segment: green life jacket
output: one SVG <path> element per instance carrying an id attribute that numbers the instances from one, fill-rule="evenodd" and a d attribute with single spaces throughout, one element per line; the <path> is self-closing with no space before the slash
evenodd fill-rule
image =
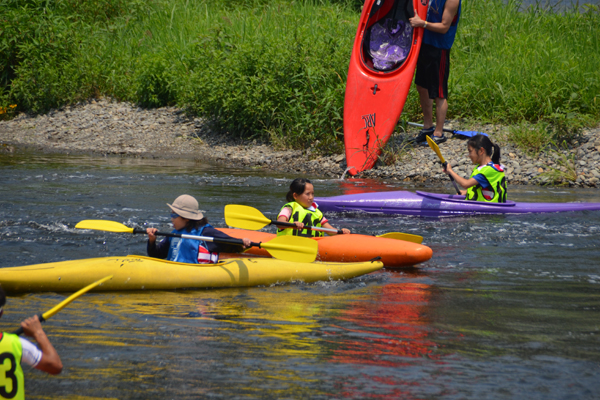
<path id="1" fill-rule="evenodd" d="M 491 162 L 485 165 L 475 167 L 471 175 L 473 177 L 479 174 L 483 174 L 487 179 L 491 186 L 484 189 L 480 184 L 476 185 L 467 189 L 466 199 L 487 202 L 505 203 L 507 191 L 506 179 L 503 167 L 500 165 Z"/>
<path id="2" fill-rule="evenodd" d="M 0 340 L 0 399 L 10 399 L 25 400 L 24 375 L 21 367 L 22 351 L 22 346 L 18 336 L 10 333 L 2 333 Z"/>
<path id="3" fill-rule="evenodd" d="M 292 209 L 292 211 L 289 222 L 302 222 L 305 226 L 318 227 L 322 227 L 321 222 L 323 219 L 323 213 L 318 208 L 314 207 L 314 211 L 305 208 L 295 201 L 283 205 L 282 209 L 288 207 Z M 321 237 L 325 234 L 321 231 L 315 231 L 306 229 L 301 230 L 288 228 L 276 231 L 278 236 L 289 235 L 309 237 Z"/>

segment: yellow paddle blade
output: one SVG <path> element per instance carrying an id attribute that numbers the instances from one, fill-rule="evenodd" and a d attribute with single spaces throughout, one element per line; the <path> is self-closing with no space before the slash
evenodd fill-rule
<path id="1" fill-rule="evenodd" d="M 124 233 L 133 233 L 134 229 L 120 223 L 114 221 L 100 220 L 83 220 L 78 223 L 75 227 L 77 229 L 85 229 L 105 231 L 111 232 Z"/>
<path id="2" fill-rule="evenodd" d="M 99 285 L 110 279 L 112 279 L 113 275 L 110 275 L 95 282 L 89 285 L 78 291 L 66 299 L 50 310 L 43 314 L 43 319 L 46 320 L 54 315 L 78 297 Z"/>
<path id="3" fill-rule="evenodd" d="M 391 239 L 402 240 L 419 244 L 421 244 L 423 240 L 423 237 L 421 236 L 411 234 L 396 232 L 390 232 L 380 235 L 376 236 L 378 237 L 387 238 Z"/>
<path id="4" fill-rule="evenodd" d="M 441 153 L 439 148 L 438 146 L 433 140 L 430 136 L 426 136 L 427 141 L 430 147 L 438 156 L 442 164 L 446 163 L 445 162 L 445 160 Z"/>
<path id="5" fill-rule="evenodd" d="M 268 251 L 274 258 L 276 258 L 288 261 L 307 263 L 315 261 L 318 250 L 318 242 L 309 238 L 293 236 L 278 236 L 268 242 L 261 243 L 261 247 Z"/>
<path id="6" fill-rule="evenodd" d="M 271 220 L 267 218 L 257 209 L 249 206 L 241 205 L 226 205 L 224 211 L 226 224 L 233 227 L 251 230 L 258 230 L 270 224 Z"/>

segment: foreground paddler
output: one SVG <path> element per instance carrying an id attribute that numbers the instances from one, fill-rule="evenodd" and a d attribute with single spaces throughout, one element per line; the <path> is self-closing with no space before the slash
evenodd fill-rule
<path id="1" fill-rule="evenodd" d="M 21 322 L 21 327 L 14 333 L 0 332 L 0 367 L 4 367 L 4 379 L 0 379 L 0 399 L 25 399 L 24 374 L 20 363 L 24 363 L 30 366 L 53 375 L 59 374 L 62 370 L 63 366 L 59 355 L 42 328 L 41 323 L 51 317 L 79 296 L 113 277 L 108 276 L 91 284 L 72 295 L 44 314 L 35 315 Z M 2 317 L 6 301 L 6 294 L 0 285 L 0 317 Z M 39 348 L 28 340 L 20 337 L 21 334 L 34 338 Z"/>
<path id="2" fill-rule="evenodd" d="M 0 379 L 0 399 L 25 399 L 24 376 L 21 362 L 39 370 L 55 375 L 61 373 L 63 366 L 60 357 L 43 330 L 39 317 L 36 315 L 21 322 L 21 329 L 26 336 L 31 337 L 37 342 L 39 348 L 28 340 L 20 337 L 15 333 L 0 332 L 0 365 L 4 371 L 4 379 Z M 2 316 L 4 307 L 6 303 L 6 294 L 0 285 L 0 317 Z"/>

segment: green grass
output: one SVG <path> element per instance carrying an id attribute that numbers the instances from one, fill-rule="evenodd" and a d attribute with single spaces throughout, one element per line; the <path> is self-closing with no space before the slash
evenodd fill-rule
<path id="1" fill-rule="evenodd" d="M 600 7 L 590 6 L 587 12 L 580 14 L 573 10 L 561 14 L 549 12 L 533 6 L 525 12 L 518 12 L 521 3 L 511 0 L 507 6 L 500 1 L 477 2 L 473 1 L 465 2 L 458 39 L 453 49 L 453 71 L 451 75 L 451 106 L 453 115 L 499 122 L 511 122 L 525 120 L 532 122 L 543 120 L 554 123 L 568 115 L 572 118 L 594 116 L 597 123 L 600 110 Z"/>
<path id="2" fill-rule="evenodd" d="M 339 151 L 342 135 L 343 101 L 349 58 L 359 16 L 359 0 L 222 0 L 204 1 L 182 0 L 100 0 L 93 2 L 70 0 L 0 0 L 0 110 L 6 110 L 0 117 L 13 116 L 15 111 L 42 112 L 91 97 L 104 95 L 150 107 L 177 105 L 190 113 L 214 119 L 223 132 L 246 138 L 267 140 L 281 147 L 301 148 L 318 140 L 321 152 Z M 448 117 L 509 124 L 524 121 L 531 123 L 544 122 L 553 127 L 554 139 L 569 141 L 583 126 L 600 123 L 600 7 L 594 6 L 581 13 L 567 11 L 562 14 L 547 12 L 537 7 L 519 13 L 519 3 L 494 0 L 483 2 L 465 0 L 457 38 L 452 54 Z M 414 121 L 421 120 L 417 94 L 412 90 L 402 118 Z"/>

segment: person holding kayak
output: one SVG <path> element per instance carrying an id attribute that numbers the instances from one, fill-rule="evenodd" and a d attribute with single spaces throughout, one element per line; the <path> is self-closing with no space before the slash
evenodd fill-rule
<path id="1" fill-rule="evenodd" d="M 415 80 L 424 117 L 424 126 L 414 141 L 422 145 L 427 146 L 426 136 L 430 136 L 438 144 L 445 142 L 446 138 L 443 133 L 443 127 L 448 107 L 447 101 L 448 93 L 448 80 L 450 69 L 450 50 L 454 41 L 461 12 L 461 0 L 430 0 L 426 20 L 422 20 L 415 9 L 415 17 L 408 19 L 412 27 L 420 27 L 424 29 L 422 44 L 417 62 Z M 436 126 L 433 125 L 433 102 L 434 98 L 436 107 Z"/>
<path id="2" fill-rule="evenodd" d="M 277 219 L 278 221 L 295 223 L 296 227 L 294 228 L 278 229 L 277 236 L 288 235 L 311 237 L 322 237 L 324 232 L 304 229 L 305 226 L 316 227 L 321 227 L 331 229 L 335 229 L 329 223 L 314 201 L 314 187 L 310 180 L 303 178 L 296 178 L 290 185 L 290 189 L 286 196 L 287 203 L 282 207 Z M 343 234 L 351 234 L 349 229 L 343 228 L 342 230 Z M 335 233 L 326 232 L 330 235 L 335 235 Z"/>
<path id="3" fill-rule="evenodd" d="M 41 350 L 28 340 L 11 333 L 0 332 L 0 365 L 4 365 L 4 380 L 0 380 L 0 399 L 25 399 L 24 374 L 20 363 L 24 363 L 30 366 L 53 375 L 59 374 L 63 367 L 60 357 L 43 330 L 39 319 L 36 315 L 21 322 L 21 326 L 25 335 L 34 338 Z M 0 318 L 3 313 L 3 309 L 6 303 L 6 294 L 0 285 Z"/>
<path id="4" fill-rule="evenodd" d="M 167 237 L 157 243 L 156 228 L 147 228 L 148 239 L 147 252 L 149 256 L 174 261 L 186 263 L 217 263 L 221 252 L 232 253 L 238 253 L 251 246 L 251 240 L 247 238 L 242 239 L 244 246 L 201 241 L 187 238 Z M 199 209 L 197 200 L 192 196 L 185 194 L 176 198 L 172 205 L 167 203 L 171 210 L 171 221 L 174 227 L 173 233 L 229 239 L 235 239 L 212 227 Z"/>
<path id="5" fill-rule="evenodd" d="M 505 203 L 507 191 L 506 179 L 504 170 L 504 166 L 500 164 L 500 148 L 497 144 L 493 144 L 488 136 L 479 134 L 474 136 L 467 141 L 468 153 L 470 160 L 476 165 L 469 179 L 462 178 L 452 170 L 451 165 L 448 163 L 444 172 L 454 178 L 457 183 L 467 190 L 461 191 L 461 193 L 466 195 L 466 200 L 472 200 L 488 202 Z"/>

